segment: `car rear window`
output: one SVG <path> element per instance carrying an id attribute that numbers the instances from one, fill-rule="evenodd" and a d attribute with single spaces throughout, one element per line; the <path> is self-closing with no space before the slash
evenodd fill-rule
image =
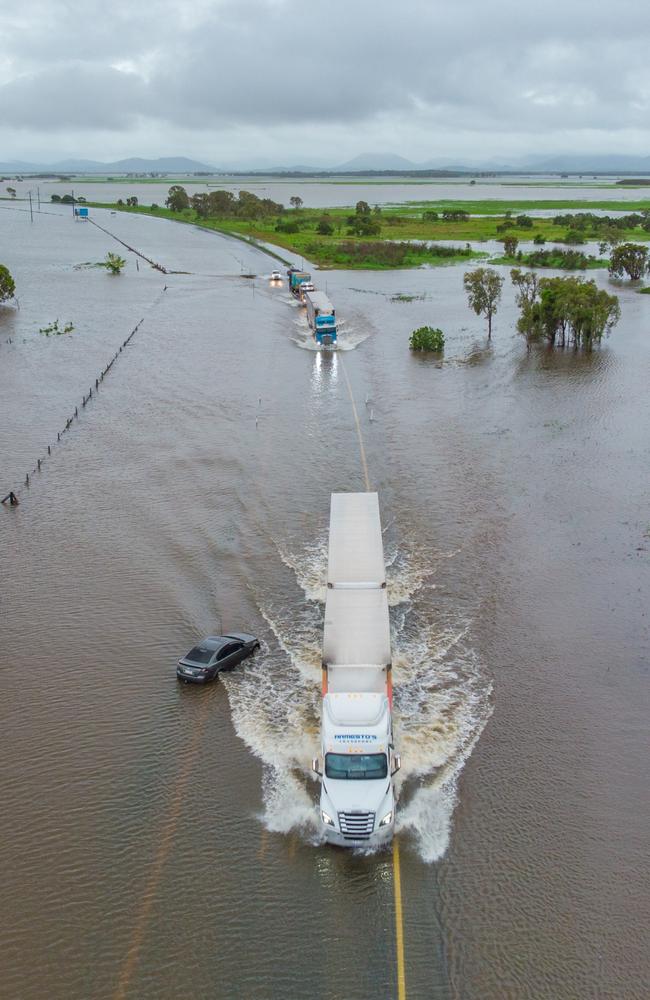
<path id="1" fill-rule="evenodd" d="M 198 646 L 193 648 L 187 656 L 186 659 L 199 663 L 207 663 L 212 658 L 214 651 L 205 647 Z"/>

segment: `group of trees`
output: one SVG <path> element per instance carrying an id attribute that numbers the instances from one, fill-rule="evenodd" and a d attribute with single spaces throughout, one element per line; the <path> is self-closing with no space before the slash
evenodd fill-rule
<path id="1" fill-rule="evenodd" d="M 284 206 L 269 199 L 261 199 L 254 194 L 243 190 L 236 197 L 231 191 L 217 190 L 195 194 L 190 197 L 181 185 L 172 185 L 169 190 L 165 205 L 171 211 L 181 213 L 191 208 L 202 219 L 214 218 L 235 217 L 249 220 L 266 218 L 279 215 L 284 211 Z"/>
<path id="2" fill-rule="evenodd" d="M 375 210 L 374 214 L 366 201 L 359 201 L 356 205 L 355 214 L 347 217 L 348 234 L 360 237 L 376 236 L 380 234 L 381 230 L 380 211 Z"/>
<path id="3" fill-rule="evenodd" d="M 597 287 L 594 281 L 576 277 L 539 277 L 533 273 L 512 269 L 511 278 L 516 290 L 516 302 L 521 312 L 517 326 L 529 343 L 544 339 L 549 346 L 569 346 L 591 348 L 594 342 L 598 342 L 617 323 L 620 316 L 620 307 L 618 298 Z"/>
<path id="4" fill-rule="evenodd" d="M 66 194 L 61 196 L 57 194 L 51 194 L 51 203 L 68 204 L 86 203 L 86 198 L 82 196 L 76 197 L 71 194 Z"/>
<path id="5" fill-rule="evenodd" d="M 569 346 L 591 348 L 619 321 L 621 311 L 618 298 L 597 287 L 595 281 L 574 277 L 540 277 L 536 274 L 515 268 L 511 270 L 511 279 L 516 290 L 516 303 L 520 311 L 517 327 L 530 343 L 543 340 L 550 346 Z M 483 315 L 488 323 L 488 339 L 491 339 L 492 321 L 501 297 L 504 278 L 491 268 L 479 268 L 464 275 L 464 283 L 469 305 L 477 315 Z"/>

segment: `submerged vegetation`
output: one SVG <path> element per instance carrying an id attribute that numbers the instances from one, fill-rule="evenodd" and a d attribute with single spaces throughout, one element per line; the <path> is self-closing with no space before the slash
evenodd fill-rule
<path id="1" fill-rule="evenodd" d="M 523 264 L 529 267 L 538 268 L 551 268 L 561 270 L 582 270 L 596 268 L 603 268 L 608 266 L 608 260 L 589 255 L 580 250 L 565 250 L 559 247 L 546 250 L 538 250 L 525 253 L 521 251 L 515 254 L 506 254 L 502 257 L 494 258 L 492 263 L 505 264 Z"/>
<path id="2" fill-rule="evenodd" d="M 444 350 L 445 340 L 444 334 L 441 329 L 428 326 L 423 326 L 413 331 L 410 337 L 409 345 L 412 350 L 435 352 L 439 353 Z"/>
<path id="3" fill-rule="evenodd" d="M 8 268 L 4 265 L 0 265 L 0 303 L 10 300 L 15 296 L 15 282 Z"/>
<path id="4" fill-rule="evenodd" d="M 126 260 L 117 254 L 108 251 L 103 265 L 110 273 L 115 275 L 119 274 L 126 264 Z"/>
<path id="5" fill-rule="evenodd" d="M 43 327 L 39 328 L 40 333 L 46 336 L 58 336 L 70 333 L 75 329 L 73 324 L 69 321 L 62 326 L 58 324 L 60 320 L 56 319 L 55 321 Z"/>

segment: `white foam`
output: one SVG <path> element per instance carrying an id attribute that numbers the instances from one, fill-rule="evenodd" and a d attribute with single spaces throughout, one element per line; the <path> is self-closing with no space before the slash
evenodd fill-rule
<path id="1" fill-rule="evenodd" d="M 388 560 L 387 577 L 393 644 L 394 714 L 395 740 L 403 759 L 395 787 L 400 800 L 396 827 L 408 835 L 423 861 L 434 862 L 444 855 L 450 839 L 460 773 L 490 714 L 490 686 L 472 644 L 472 621 L 443 617 L 430 598 L 435 586 L 431 576 L 437 561 L 454 553 L 432 553 L 427 560 L 420 550 L 416 558 L 395 547 Z M 309 764 L 319 750 L 321 658 L 323 607 L 326 594 L 327 543 L 324 537 L 296 553 L 280 543 L 276 546 L 282 562 L 295 576 L 303 596 L 290 606 L 275 607 L 264 595 L 259 599 L 260 609 L 275 638 L 274 648 L 265 649 L 239 671 L 224 676 L 236 733 L 264 763 L 262 823 L 270 830 L 285 833 L 294 830 L 311 843 L 318 842 L 317 789 Z"/>

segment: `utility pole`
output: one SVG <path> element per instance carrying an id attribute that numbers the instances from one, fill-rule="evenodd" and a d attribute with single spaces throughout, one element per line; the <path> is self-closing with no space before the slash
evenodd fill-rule
<path id="1" fill-rule="evenodd" d="M 33 213 L 32 202 L 32 198 L 31 189 L 28 193 L 30 208 L 30 220 L 33 224 Z"/>
<path id="2" fill-rule="evenodd" d="M 37 186 L 38 209 L 39 213 L 41 210 L 40 191 L 40 186 Z"/>
<path id="3" fill-rule="evenodd" d="M 71 204 L 73 219 L 75 215 L 75 205 L 74 192 L 71 188 L 72 202 L 72 206 Z"/>

